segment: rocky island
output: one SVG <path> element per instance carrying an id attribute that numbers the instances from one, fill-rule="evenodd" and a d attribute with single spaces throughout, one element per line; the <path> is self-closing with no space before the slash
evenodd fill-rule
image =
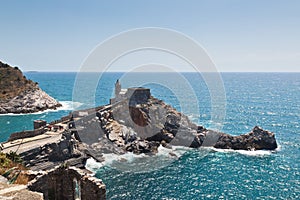
<path id="1" fill-rule="evenodd" d="M 53 98 L 51 97 L 39 87 L 37 83 L 27 79 L 21 72 L 18 67 L 12 67 L 7 64 L 5 64 L 0 61 L 0 114 L 13 113 L 17 114 L 22 113 L 32 113 L 49 109 L 55 109 L 61 106 L 61 104 Z"/>
<path id="2" fill-rule="evenodd" d="M 110 100 L 110 104 L 89 109 L 73 111 L 69 115 L 48 124 L 44 121 L 40 120 L 35 120 L 34 125 L 35 129 L 31 131 L 24 131 L 12 134 L 6 143 L 3 144 L 4 151 L 17 149 L 25 162 L 26 166 L 36 169 L 49 169 L 66 161 L 70 161 L 75 166 L 84 168 L 85 162 L 87 158 L 92 157 L 100 162 L 103 160 L 102 153 L 108 153 L 123 154 L 127 152 L 151 154 L 156 154 L 160 145 L 165 147 L 176 146 L 184 146 L 194 148 L 207 147 L 211 147 L 223 149 L 244 150 L 276 150 L 277 144 L 274 133 L 264 130 L 256 125 L 249 133 L 234 136 L 213 130 L 207 129 L 190 121 L 189 118 L 161 100 L 157 99 L 151 95 L 150 89 L 144 88 L 134 88 L 122 89 L 118 80 L 115 87 L 115 97 Z"/>
<path id="3" fill-rule="evenodd" d="M 190 121 L 188 117 L 167 104 L 151 95 L 150 89 L 141 87 L 135 88 L 122 89 L 119 80 L 115 86 L 115 97 L 111 99 L 109 104 L 90 109 L 74 111 L 67 116 L 48 124 L 44 121 L 39 120 L 34 122 L 35 130 L 16 133 L 12 134 L 7 142 L 2 144 L 3 152 L 18 151 L 26 167 L 34 170 L 28 176 L 34 177 L 28 185 L 29 190 L 43 193 L 45 199 L 49 199 L 53 195 L 59 198 L 75 198 L 76 184 L 81 186 L 81 194 L 86 196 L 81 199 L 105 199 L 105 185 L 100 180 L 94 179 L 86 172 L 79 170 L 84 170 L 87 159 L 92 157 L 99 162 L 104 161 L 103 153 L 123 154 L 127 152 L 138 154 L 144 153 L 150 156 L 156 154 L 160 145 L 169 148 L 173 146 L 184 146 L 192 148 L 211 147 L 224 149 L 245 150 L 276 150 L 277 144 L 274 133 L 262 129 L 256 126 L 248 133 L 235 136 L 213 130 L 209 130 Z M 62 188 L 64 182 L 65 191 L 56 188 Z M 90 197 L 86 194 L 95 194 Z M 70 178 L 65 174 L 70 174 Z"/>

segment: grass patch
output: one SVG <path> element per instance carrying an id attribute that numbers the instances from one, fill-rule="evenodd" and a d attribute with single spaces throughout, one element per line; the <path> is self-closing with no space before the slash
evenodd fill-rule
<path id="1" fill-rule="evenodd" d="M 22 165 L 22 160 L 19 155 L 14 152 L 6 153 L 4 153 L 0 152 L 0 175 L 4 176 L 5 177 L 9 180 L 9 183 L 23 184 L 27 184 L 29 180 L 27 176 L 20 172 L 28 170 Z"/>

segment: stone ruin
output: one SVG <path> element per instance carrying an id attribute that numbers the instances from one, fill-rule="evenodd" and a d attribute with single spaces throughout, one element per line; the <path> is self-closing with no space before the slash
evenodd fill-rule
<path id="1" fill-rule="evenodd" d="M 28 183 L 28 189 L 32 191 L 43 193 L 43 198 L 46 200 L 58 199 L 79 200 L 99 200 L 106 199 L 106 187 L 102 180 L 98 179 L 94 177 L 87 171 L 82 170 L 75 167 L 70 167 L 60 166 L 46 172 L 40 171 L 41 174 L 34 179 Z"/>

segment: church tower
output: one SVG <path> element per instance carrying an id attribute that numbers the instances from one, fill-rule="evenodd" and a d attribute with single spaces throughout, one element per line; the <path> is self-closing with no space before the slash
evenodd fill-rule
<path id="1" fill-rule="evenodd" d="M 118 97 L 121 91 L 121 85 L 119 81 L 119 79 L 118 79 L 115 84 L 115 97 Z"/>

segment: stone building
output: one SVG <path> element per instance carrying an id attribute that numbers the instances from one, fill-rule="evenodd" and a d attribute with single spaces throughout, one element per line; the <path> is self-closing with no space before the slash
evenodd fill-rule
<path id="1" fill-rule="evenodd" d="M 125 100 L 129 100 L 129 105 L 138 104 L 146 103 L 150 97 L 151 95 L 150 89 L 141 87 L 135 87 L 126 89 L 122 89 L 121 86 L 120 82 L 118 79 L 115 84 L 115 97 L 110 99 L 110 104 L 112 104 Z"/>
<path id="2" fill-rule="evenodd" d="M 33 125 L 34 123 L 34 129 L 38 129 L 42 127 L 45 127 L 47 123 L 45 120 L 34 120 Z"/>

